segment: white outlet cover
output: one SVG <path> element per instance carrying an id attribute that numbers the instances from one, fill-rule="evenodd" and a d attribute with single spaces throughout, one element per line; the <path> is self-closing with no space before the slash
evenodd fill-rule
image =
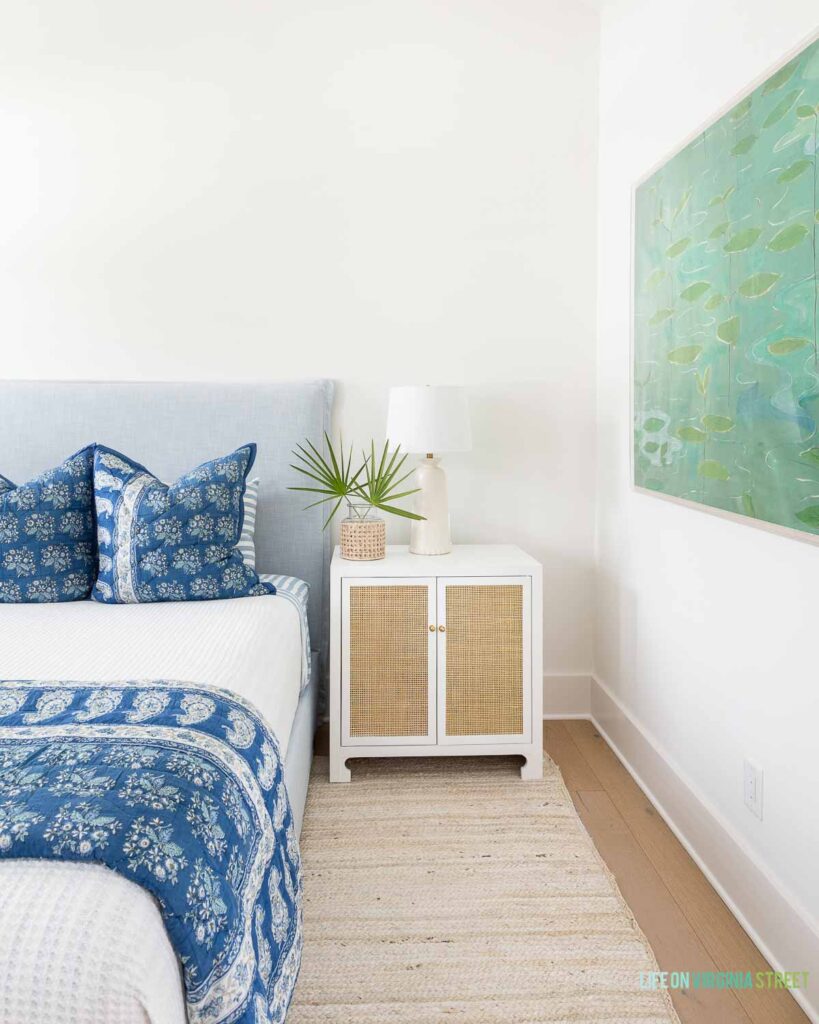
<path id="1" fill-rule="evenodd" d="M 744 803 L 751 812 L 761 820 L 763 816 L 763 771 L 755 762 L 745 759 L 744 764 Z"/>

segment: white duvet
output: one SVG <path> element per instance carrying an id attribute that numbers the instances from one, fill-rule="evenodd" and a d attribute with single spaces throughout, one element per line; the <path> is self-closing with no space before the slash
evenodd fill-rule
<path id="1" fill-rule="evenodd" d="M 180 970 L 153 898 L 138 886 L 101 866 L 49 861 L 0 860 L 0 1023 L 5 1024 L 184 1024 L 186 1018 Z M 0 605 L 0 679 L 103 681 L 159 678 L 205 683 L 228 688 L 251 700 L 270 724 L 285 756 L 299 697 L 302 667 L 302 643 L 298 609 L 289 600 L 270 596 L 237 600 L 172 604 L 104 605 L 90 601 L 53 605 Z"/>

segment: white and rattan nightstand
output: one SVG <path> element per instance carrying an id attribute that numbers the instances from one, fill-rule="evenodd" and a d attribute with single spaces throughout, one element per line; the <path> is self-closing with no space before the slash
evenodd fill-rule
<path id="1" fill-rule="evenodd" d="M 542 573 L 540 564 L 517 547 L 506 545 L 457 545 L 449 554 L 437 556 L 413 555 L 403 546 L 389 546 L 384 560 L 359 562 L 344 560 L 335 550 L 331 571 L 330 778 L 335 782 L 351 781 L 346 759 L 363 757 L 522 754 L 526 759 L 520 774 L 525 780 L 542 777 Z"/>

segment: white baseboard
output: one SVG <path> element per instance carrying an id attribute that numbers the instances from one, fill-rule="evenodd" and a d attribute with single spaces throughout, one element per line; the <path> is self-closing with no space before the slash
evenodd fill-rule
<path id="1" fill-rule="evenodd" d="M 776 971 L 809 971 L 809 988 L 792 993 L 813 1024 L 819 1024 L 819 925 L 766 867 L 735 830 L 685 776 L 654 737 L 598 678 L 589 678 L 589 709 L 586 715 L 574 708 L 568 716 L 550 712 L 543 717 L 584 717 L 591 720 L 757 946 Z M 579 698 L 583 686 L 565 691 Z M 743 970 L 745 965 L 732 963 L 727 969 Z"/>
<path id="2" fill-rule="evenodd" d="M 591 674 L 545 674 L 543 681 L 543 715 L 544 719 L 555 718 L 588 718 L 590 714 L 590 694 L 592 679 Z"/>

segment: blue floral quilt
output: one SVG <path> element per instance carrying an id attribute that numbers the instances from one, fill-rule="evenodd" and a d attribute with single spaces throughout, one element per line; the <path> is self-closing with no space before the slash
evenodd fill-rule
<path id="1" fill-rule="evenodd" d="M 0 857 L 99 861 L 152 893 L 157 900 L 169 936 L 183 968 L 189 1024 L 271 1024 L 285 1020 L 302 956 L 300 856 L 277 741 L 250 704 L 232 693 L 212 687 L 163 681 L 107 684 L 6 682 L 0 682 Z"/>

